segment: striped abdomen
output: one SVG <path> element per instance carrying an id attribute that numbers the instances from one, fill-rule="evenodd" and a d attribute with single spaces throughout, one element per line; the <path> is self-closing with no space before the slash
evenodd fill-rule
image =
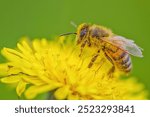
<path id="1" fill-rule="evenodd" d="M 132 68 L 132 65 L 130 55 L 124 51 L 112 45 L 109 45 L 109 48 L 105 49 L 106 53 L 112 60 L 115 66 L 121 71 L 126 72 L 130 72 Z"/>

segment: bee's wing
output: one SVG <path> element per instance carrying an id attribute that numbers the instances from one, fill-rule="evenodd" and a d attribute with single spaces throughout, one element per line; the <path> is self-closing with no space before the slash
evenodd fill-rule
<path id="1" fill-rule="evenodd" d="M 121 49 L 125 50 L 126 51 L 130 54 L 134 56 L 141 57 L 143 57 L 142 52 L 143 49 L 136 45 L 133 40 L 126 39 L 125 37 L 119 36 L 113 36 L 108 39 L 107 40 L 107 41 L 116 46 L 120 48 Z"/>

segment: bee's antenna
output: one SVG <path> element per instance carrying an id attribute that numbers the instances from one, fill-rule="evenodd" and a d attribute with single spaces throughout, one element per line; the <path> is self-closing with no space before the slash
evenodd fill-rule
<path id="1" fill-rule="evenodd" d="M 74 32 L 70 32 L 68 33 L 67 33 L 59 35 L 60 36 L 70 35 L 73 34 L 77 35 L 77 33 L 76 32 L 72 33 Z M 77 28 L 77 25 L 72 21 L 69 23 L 76 28 Z"/>
<path id="2" fill-rule="evenodd" d="M 77 26 L 75 22 L 71 21 L 70 24 L 76 28 L 77 28 Z"/>
<path id="3" fill-rule="evenodd" d="M 74 34 L 76 35 L 78 33 L 74 33 L 70 32 L 68 33 L 67 33 L 59 35 L 60 36 L 62 36 Z"/>

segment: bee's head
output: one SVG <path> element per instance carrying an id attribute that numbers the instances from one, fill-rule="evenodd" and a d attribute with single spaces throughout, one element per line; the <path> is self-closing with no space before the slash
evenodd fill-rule
<path id="1" fill-rule="evenodd" d="M 71 32 L 62 34 L 59 36 L 63 36 L 67 35 L 74 34 L 76 35 L 77 45 L 81 43 L 81 42 L 86 40 L 89 33 L 89 31 L 90 25 L 85 23 L 84 23 L 80 25 L 79 25 L 77 29 L 77 32 L 72 32 L 74 33 Z"/>
<path id="2" fill-rule="evenodd" d="M 85 40 L 89 32 L 89 26 L 91 25 L 84 23 L 80 25 L 79 25 L 77 29 L 77 44 L 80 44 L 83 40 L 84 42 L 84 38 Z"/>

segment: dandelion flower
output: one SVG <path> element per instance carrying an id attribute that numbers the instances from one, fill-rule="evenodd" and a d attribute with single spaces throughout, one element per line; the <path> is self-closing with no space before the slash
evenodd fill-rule
<path id="1" fill-rule="evenodd" d="M 67 38 L 63 37 L 59 37 L 61 38 L 48 41 L 47 39 L 34 39 L 33 41 L 29 41 L 27 38 L 23 38 L 17 45 L 17 48 L 15 49 L 6 48 L 2 49 L 2 54 L 7 60 L 7 62 L 0 64 L 0 74 L 2 83 L 16 84 L 16 91 L 18 96 L 25 95 L 26 99 L 33 99 L 39 94 L 52 92 L 51 94 L 57 99 L 77 99 L 75 100 L 83 99 L 87 100 L 104 99 L 147 99 L 147 93 L 143 85 L 137 82 L 135 78 L 129 78 L 124 80 L 120 79 L 120 73 L 116 71 L 112 79 L 108 75 L 109 70 L 112 66 L 110 62 L 106 58 L 102 52 L 96 61 L 91 68 L 88 68 L 88 65 L 95 50 L 91 49 L 85 48 L 83 54 L 79 58 L 80 48 L 76 46 L 72 38 L 70 37 Z"/>

